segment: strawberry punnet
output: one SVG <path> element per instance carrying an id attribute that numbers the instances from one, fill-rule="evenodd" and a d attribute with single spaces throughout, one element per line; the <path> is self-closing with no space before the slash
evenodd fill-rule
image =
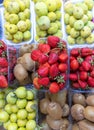
<path id="1" fill-rule="evenodd" d="M 0 75 L 0 86 L 1 88 L 5 88 L 8 87 L 8 83 L 6 77 L 4 75 Z"/>
<path id="2" fill-rule="evenodd" d="M 34 50 L 31 52 L 31 56 L 32 60 L 36 61 L 38 63 L 37 74 L 38 72 L 38 77 L 34 78 L 33 85 L 34 83 L 35 88 L 40 89 L 47 89 L 52 93 L 56 93 L 65 87 L 67 78 L 67 73 L 68 65 L 67 60 L 68 62 L 68 56 L 66 43 L 65 41 L 60 39 L 59 37 L 55 36 L 49 36 L 45 41 L 44 43 L 40 43 L 38 44 L 38 48 Z"/>

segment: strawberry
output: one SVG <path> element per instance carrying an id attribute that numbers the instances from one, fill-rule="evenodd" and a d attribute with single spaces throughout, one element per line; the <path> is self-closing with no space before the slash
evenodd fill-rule
<path id="1" fill-rule="evenodd" d="M 42 64 L 43 64 L 48 61 L 48 56 L 44 54 L 41 54 L 41 55 L 38 60 L 39 63 Z"/>
<path id="2" fill-rule="evenodd" d="M 48 77 L 43 77 L 45 78 L 40 78 L 39 77 L 38 82 L 40 85 L 47 86 L 49 83 L 50 82 Z"/>
<path id="3" fill-rule="evenodd" d="M 44 66 L 41 66 L 38 70 L 38 72 L 39 76 L 44 77 L 48 76 L 49 70 L 49 68 L 48 67 L 43 65 Z"/>
<path id="4" fill-rule="evenodd" d="M 87 88 L 87 83 L 81 80 L 78 80 L 78 82 L 80 86 L 80 88 L 85 89 Z"/>
<path id="5" fill-rule="evenodd" d="M 80 80 L 84 81 L 87 80 L 88 76 L 88 73 L 84 71 L 80 72 L 80 76 L 79 74 Z"/>
<path id="6" fill-rule="evenodd" d="M 52 93 L 56 93 L 59 92 L 59 86 L 56 82 L 52 82 L 49 87 L 49 91 Z"/>
<path id="7" fill-rule="evenodd" d="M 6 58 L 1 58 L 0 56 L 0 67 L 8 67 L 8 62 Z"/>
<path id="8" fill-rule="evenodd" d="M 39 58 L 42 54 L 40 50 L 34 50 L 31 52 L 31 56 L 32 60 L 37 61 L 38 61 Z"/>
<path id="9" fill-rule="evenodd" d="M 5 43 L 3 42 L 5 41 L 0 40 L 0 50 L 6 51 L 7 47 Z"/>
<path id="10" fill-rule="evenodd" d="M 5 88 L 8 87 L 8 83 L 6 77 L 2 75 L 0 75 L 0 86 L 1 88 Z"/>
<path id="11" fill-rule="evenodd" d="M 53 50 L 52 48 L 50 52 L 59 54 L 61 50 L 59 49 L 61 48 L 53 48 Z"/>
<path id="12" fill-rule="evenodd" d="M 5 68 L 1 68 L 0 70 L 0 74 L 5 75 L 9 74 L 8 73 L 8 68 L 7 67 Z"/>
<path id="13" fill-rule="evenodd" d="M 91 67 L 90 63 L 86 62 L 88 61 L 83 61 L 82 64 L 81 64 L 85 71 L 89 71 Z"/>
<path id="14" fill-rule="evenodd" d="M 58 58 L 58 54 L 53 52 L 51 52 L 49 56 L 49 61 L 48 59 L 49 64 L 53 64 L 57 62 Z"/>
<path id="15" fill-rule="evenodd" d="M 67 71 L 68 68 L 67 65 L 68 64 L 62 63 L 60 64 L 59 64 L 58 68 L 60 72 L 63 72 Z"/>
<path id="16" fill-rule="evenodd" d="M 94 87 L 94 78 L 93 78 L 89 76 L 88 78 L 88 82 L 87 80 L 89 86 L 92 87 Z"/>
<path id="17" fill-rule="evenodd" d="M 80 71 L 84 71 L 84 70 L 83 66 L 80 66 L 79 69 Z"/>
<path id="18" fill-rule="evenodd" d="M 40 44 L 39 43 L 38 48 L 42 53 L 46 54 L 50 52 L 50 46 L 47 44 Z"/>
<path id="19" fill-rule="evenodd" d="M 92 54 L 92 49 L 91 49 L 87 47 L 83 48 L 81 50 L 81 56 L 84 57 L 85 57 Z"/>
<path id="20" fill-rule="evenodd" d="M 80 86 L 78 82 L 74 82 L 72 85 L 73 88 L 78 88 L 76 89 L 80 88 Z"/>
<path id="21" fill-rule="evenodd" d="M 38 81 L 38 77 L 35 77 L 33 80 L 33 84 L 36 89 L 40 89 L 41 86 L 39 85 Z"/>
<path id="22" fill-rule="evenodd" d="M 63 53 L 59 55 L 59 61 L 64 63 L 67 62 L 68 58 L 68 54 L 67 53 Z"/>
<path id="23" fill-rule="evenodd" d="M 79 64 L 77 60 L 73 60 L 72 62 L 71 60 L 70 66 L 71 70 L 75 71 L 76 70 L 79 68 Z"/>
<path id="24" fill-rule="evenodd" d="M 68 80 L 67 79 L 67 74 L 63 73 L 61 73 L 60 76 L 62 76 L 64 81 Z"/>
<path id="25" fill-rule="evenodd" d="M 60 42 L 60 38 L 56 36 L 48 36 L 47 39 L 47 43 L 51 46 L 49 47 L 56 48 L 59 42 Z"/>
<path id="26" fill-rule="evenodd" d="M 50 68 L 49 75 L 52 77 L 56 77 L 58 75 L 59 71 L 57 64 L 53 64 Z"/>
<path id="27" fill-rule="evenodd" d="M 73 81 L 77 81 L 78 79 L 78 78 L 77 74 L 73 73 L 72 72 L 69 76 L 70 80 Z"/>
<path id="28" fill-rule="evenodd" d="M 93 56 L 87 56 L 86 58 L 85 56 L 85 61 L 89 62 L 90 63 L 91 63 L 93 58 L 91 57 Z"/>
<path id="29" fill-rule="evenodd" d="M 90 76 L 94 78 L 94 71 L 93 69 L 90 73 Z"/>
<path id="30" fill-rule="evenodd" d="M 70 53 L 71 55 L 72 56 L 77 57 L 79 54 L 79 48 L 76 48 L 72 49 Z"/>

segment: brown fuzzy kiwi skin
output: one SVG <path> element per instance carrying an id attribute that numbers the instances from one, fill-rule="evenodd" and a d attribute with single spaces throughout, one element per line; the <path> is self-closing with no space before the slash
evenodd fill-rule
<path id="1" fill-rule="evenodd" d="M 80 130 L 78 125 L 77 124 L 73 124 L 72 129 L 73 130 Z"/>
<path id="2" fill-rule="evenodd" d="M 62 109 L 63 110 L 62 113 L 63 111 L 62 117 L 67 117 L 69 115 L 70 109 L 68 104 L 65 104 Z"/>
<path id="3" fill-rule="evenodd" d="M 89 95 L 86 99 L 86 101 L 87 105 L 92 106 L 94 106 L 94 95 Z"/>

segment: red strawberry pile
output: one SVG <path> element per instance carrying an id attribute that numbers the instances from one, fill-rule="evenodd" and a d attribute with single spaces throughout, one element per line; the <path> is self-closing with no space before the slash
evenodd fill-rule
<path id="1" fill-rule="evenodd" d="M 69 77 L 71 82 L 71 86 L 76 89 L 89 89 L 90 87 L 94 87 L 94 49 L 93 49 L 86 47 L 84 48 L 75 48 L 71 50 L 70 55 L 70 73 Z"/>
<path id="2" fill-rule="evenodd" d="M 6 55 L 7 51 L 7 47 L 5 43 L 1 40 L 0 41 L 0 88 L 4 88 L 8 87 L 8 79 L 7 81 L 8 77 L 7 78 L 8 75 L 8 67 L 7 54 Z"/>
<path id="3" fill-rule="evenodd" d="M 56 36 L 49 36 L 45 41 L 45 43 L 40 43 L 39 42 L 38 47 L 37 49 L 32 51 L 31 56 L 31 57 L 34 61 L 38 62 L 38 70 L 37 68 L 38 77 L 34 78 L 33 83 L 35 87 L 35 88 L 40 89 L 46 89 L 50 91 L 52 93 L 56 93 L 65 87 L 66 82 L 67 78 L 67 71 L 68 67 L 67 63 L 68 59 L 67 49 L 66 42 L 63 40 L 62 40 Z"/>

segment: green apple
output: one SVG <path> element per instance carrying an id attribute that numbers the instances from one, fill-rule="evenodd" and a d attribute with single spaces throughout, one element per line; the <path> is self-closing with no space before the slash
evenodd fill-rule
<path id="1" fill-rule="evenodd" d="M 18 108 L 17 105 L 13 105 L 11 106 L 11 110 L 13 113 L 17 113 L 18 112 Z"/>
<path id="2" fill-rule="evenodd" d="M 17 0 L 17 2 L 18 2 L 20 7 L 20 11 L 24 11 L 26 7 L 24 2 L 22 1 L 24 0 Z"/>
<path id="3" fill-rule="evenodd" d="M 42 38 L 42 37 L 46 37 L 47 35 L 47 31 L 39 30 L 41 31 L 37 31 L 37 35 Z"/>
<path id="4" fill-rule="evenodd" d="M 65 12 L 69 14 L 69 15 L 73 15 L 74 7 L 75 6 L 71 3 L 67 3 L 67 5 L 66 3 L 64 8 Z"/>
<path id="5" fill-rule="evenodd" d="M 11 108 L 11 104 L 7 104 L 4 109 L 8 114 L 11 114 L 12 112 Z"/>
<path id="6" fill-rule="evenodd" d="M 30 30 L 32 25 L 31 21 L 28 19 L 26 19 L 27 29 L 28 30 Z"/>
<path id="7" fill-rule="evenodd" d="M 17 119 L 17 115 L 13 113 L 13 114 L 10 115 L 10 119 L 11 123 L 16 123 Z"/>
<path id="8" fill-rule="evenodd" d="M 19 18 L 17 14 L 10 14 L 9 17 L 8 21 L 12 24 L 17 24 L 19 20 Z"/>
<path id="9" fill-rule="evenodd" d="M 60 21 L 56 20 L 55 22 L 58 26 L 58 29 L 61 29 L 62 26 Z"/>
<path id="10" fill-rule="evenodd" d="M 9 14 L 10 16 L 9 12 L 6 11 L 4 15 L 5 20 L 8 21 L 9 21 Z"/>
<path id="11" fill-rule="evenodd" d="M 7 11 L 12 14 L 16 14 L 19 13 L 20 9 L 20 7 L 18 3 L 19 2 L 13 1 L 9 2 L 9 3 L 7 7 Z"/>
<path id="12" fill-rule="evenodd" d="M 79 36 L 78 38 L 77 36 L 76 43 L 79 44 L 84 44 L 85 43 L 85 39 L 83 37 Z"/>
<path id="13" fill-rule="evenodd" d="M 62 4 L 61 0 L 55 0 L 56 2 L 56 8 L 57 10 L 61 8 Z"/>
<path id="14" fill-rule="evenodd" d="M 27 120 L 26 126 L 26 130 L 35 130 L 36 126 L 36 122 L 33 120 L 29 120 L 28 122 Z"/>
<path id="15" fill-rule="evenodd" d="M 91 10 L 92 9 L 94 5 L 94 1 L 92 0 L 84 0 L 85 4 L 87 5 L 89 10 Z"/>
<path id="16" fill-rule="evenodd" d="M 55 13 L 53 12 L 49 12 L 47 15 L 49 18 L 51 22 L 55 21 L 57 17 Z"/>
<path id="17" fill-rule="evenodd" d="M 25 120 L 22 120 L 18 119 L 17 122 L 18 127 L 25 127 L 27 122 L 26 118 Z"/>
<path id="18" fill-rule="evenodd" d="M 87 14 L 89 22 L 90 21 L 92 20 L 93 16 L 91 11 L 88 11 Z"/>
<path id="19" fill-rule="evenodd" d="M 81 35 L 83 38 L 87 38 L 91 33 L 91 29 L 87 26 L 83 26 L 85 27 L 81 30 Z"/>
<path id="20" fill-rule="evenodd" d="M 87 25 L 91 30 L 92 32 L 94 29 L 94 23 L 92 21 L 88 21 Z"/>
<path id="21" fill-rule="evenodd" d="M 50 19 L 46 16 L 41 16 L 38 20 L 37 22 L 40 29 L 43 30 L 47 30 L 50 26 Z"/>
<path id="22" fill-rule="evenodd" d="M 78 21 L 73 17 L 75 16 L 70 16 L 69 23 L 70 26 L 73 27 L 75 22 Z"/>
<path id="23" fill-rule="evenodd" d="M 84 15 L 81 20 L 85 23 L 83 24 L 86 25 L 88 21 L 88 16 L 86 15 Z"/>
<path id="24" fill-rule="evenodd" d="M 6 129 L 8 129 L 9 124 L 11 123 L 9 119 L 7 122 L 3 123 L 3 127 Z"/>
<path id="25" fill-rule="evenodd" d="M 20 127 L 16 130 L 26 130 L 26 128 L 22 127 Z"/>
<path id="26" fill-rule="evenodd" d="M 17 100 L 17 98 L 14 92 L 10 92 L 7 96 L 6 99 L 7 103 L 11 104 L 15 104 Z"/>
<path id="27" fill-rule="evenodd" d="M 50 35 L 56 33 L 58 30 L 58 25 L 57 24 L 53 22 L 54 23 L 51 23 L 50 27 L 47 31 L 49 35 L 50 33 Z"/>
<path id="28" fill-rule="evenodd" d="M 4 123 L 8 121 L 9 119 L 9 115 L 6 111 L 2 110 L 1 112 L 0 110 L 0 122 L 3 122 Z"/>
<path id="29" fill-rule="evenodd" d="M 16 103 L 17 107 L 20 109 L 22 109 L 26 107 L 27 101 L 26 99 L 18 99 Z"/>
<path id="30" fill-rule="evenodd" d="M 82 8 L 84 12 L 84 14 L 87 14 L 88 8 L 88 6 L 83 2 L 84 3 L 80 2 L 82 3 L 77 3 L 76 5 Z"/>
<path id="31" fill-rule="evenodd" d="M 20 43 L 23 39 L 23 33 L 19 31 L 16 31 L 18 32 L 13 35 L 14 39 L 18 40 Z"/>
<path id="32" fill-rule="evenodd" d="M 30 0 L 22 0 L 25 4 L 26 8 L 30 8 Z"/>
<path id="33" fill-rule="evenodd" d="M 63 36 L 62 30 L 59 30 L 53 35 L 56 36 L 60 38 L 64 37 Z"/>
<path id="34" fill-rule="evenodd" d="M 27 30 L 27 25 L 25 21 L 21 20 L 17 23 L 17 26 L 19 30 L 19 31 L 24 32 Z"/>
<path id="35" fill-rule="evenodd" d="M 93 33 L 89 35 L 90 36 L 86 38 L 86 42 L 90 44 L 94 43 L 94 34 Z"/>
<path id="36" fill-rule="evenodd" d="M 35 5 L 35 11 L 38 16 L 43 16 L 47 15 L 48 11 L 47 5 L 43 2 L 37 2 Z"/>
<path id="37" fill-rule="evenodd" d="M 17 97 L 23 99 L 21 98 L 26 98 L 27 94 L 26 88 L 22 86 L 22 87 L 17 88 L 15 91 L 15 93 Z"/>
<path id="38" fill-rule="evenodd" d="M 18 127 L 16 123 L 10 123 L 8 127 L 8 130 L 17 130 Z"/>
<path id="39" fill-rule="evenodd" d="M 56 10 L 58 11 L 55 11 L 57 21 L 58 20 L 60 20 L 62 15 L 60 11 Z"/>
<path id="40" fill-rule="evenodd" d="M 24 109 L 19 109 L 17 113 L 17 118 L 23 120 L 27 118 L 27 111 Z"/>
<path id="41" fill-rule="evenodd" d="M 34 99 L 34 95 L 32 91 L 31 90 L 27 90 L 27 95 L 26 99 L 29 100 L 33 100 Z"/>
<path id="42" fill-rule="evenodd" d="M 11 40 L 13 39 L 13 35 L 11 34 L 7 31 L 5 31 L 5 35 L 6 39 Z"/>
<path id="43" fill-rule="evenodd" d="M 74 29 L 78 31 L 82 29 L 84 26 L 84 22 L 81 20 L 77 20 L 74 24 Z"/>
<path id="44" fill-rule="evenodd" d="M 19 14 L 18 15 L 20 20 L 24 20 L 25 22 L 26 18 L 26 14 L 25 16 L 24 12 L 19 12 Z"/>
<path id="45" fill-rule="evenodd" d="M 24 41 L 29 40 L 31 37 L 31 32 L 30 31 L 26 31 L 23 33 L 23 37 Z"/>
<path id="46" fill-rule="evenodd" d="M 71 28 L 71 27 L 72 26 L 68 25 L 67 24 L 66 29 L 67 34 L 70 34 Z"/>
<path id="47" fill-rule="evenodd" d="M 17 32 L 18 31 L 18 27 L 14 24 L 9 24 L 7 28 L 7 31 L 11 34 L 13 34 Z"/>
<path id="48" fill-rule="evenodd" d="M 83 9 L 80 7 L 75 7 L 73 12 L 73 16 L 77 19 L 81 19 L 83 17 L 84 13 Z"/>
<path id="49" fill-rule="evenodd" d="M 26 18 L 26 19 L 30 19 L 30 14 L 31 16 L 30 9 L 26 8 L 28 9 L 23 10 L 25 11 L 23 12 Z"/>
<path id="50" fill-rule="evenodd" d="M 4 99 L 0 99 L 0 109 L 4 107 L 6 102 L 5 101 Z"/>
<path id="51" fill-rule="evenodd" d="M 27 106 L 26 104 L 26 108 L 27 112 L 33 112 L 35 108 L 36 104 L 34 101 L 28 101 Z"/>
<path id="52" fill-rule="evenodd" d="M 70 20 L 70 15 L 67 13 L 65 13 L 64 17 L 64 21 L 66 25 L 68 25 Z"/>
<path id="53" fill-rule="evenodd" d="M 70 36 L 68 36 L 67 39 L 69 44 L 74 45 L 75 43 L 75 39 Z"/>
<path id="54" fill-rule="evenodd" d="M 47 6 L 49 12 L 54 12 L 57 8 L 57 4 L 55 0 L 46 0 L 45 2 Z"/>
<path id="55" fill-rule="evenodd" d="M 73 28 L 72 28 L 70 32 L 71 37 L 73 38 L 77 38 L 79 35 L 80 34 L 79 31 L 78 31 Z"/>
<path id="56" fill-rule="evenodd" d="M 4 99 L 5 98 L 5 94 L 2 90 L 0 93 L 0 99 Z"/>
<path id="57" fill-rule="evenodd" d="M 28 120 L 32 120 L 35 119 L 36 115 L 36 111 L 34 111 L 30 113 L 29 111 L 27 118 Z"/>

